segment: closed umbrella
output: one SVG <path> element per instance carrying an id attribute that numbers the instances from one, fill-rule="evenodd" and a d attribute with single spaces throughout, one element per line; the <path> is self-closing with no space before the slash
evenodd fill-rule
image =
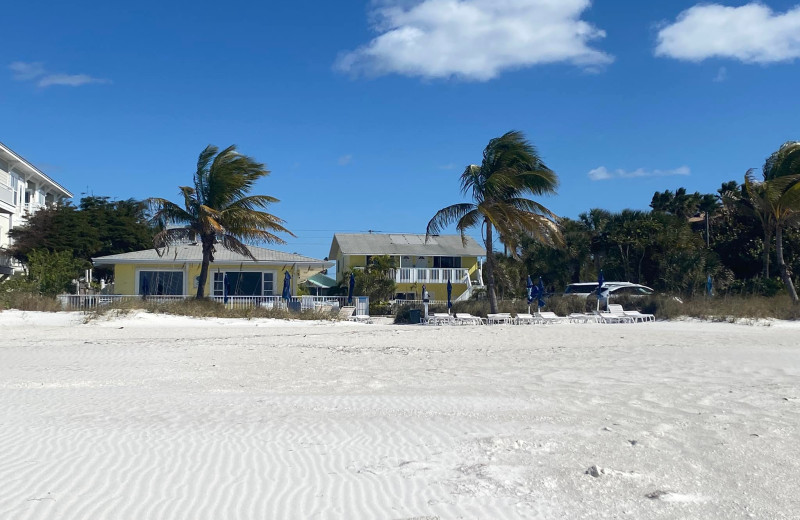
<path id="1" fill-rule="evenodd" d="M 141 287 L 141 294 L 143 299 L 146 299 L 150 292 L 149 278 L 147 276 L 143 276 L 142 278 Z"/>
<path id="2" fill-rule="evenodd" d="M 288 301 L 291 296 L 291 290 L 290 288 L 291 276 L 288 271 L 285 271 L 284 281 L 282 293 L 282 298 Z"/>
<path id="3" fill-rule="evenodd" d="M 355 277 L 353 273 L 351 273 L 349 278 L 348 293 L 348 305 L 352 305 L 353 301 L 354 290 L 355 284 Z"/>
<path id="4" fill-rule="evenodd" d="M 527 288 L 527 302 L 529 307 L 528 309 L 530 315 L 530 308 L 534 298 L 533 291 L 534 286 L 531 278 L 529 274 L 527 277 L 526 290 Z"/>
<path id="5" fill-rule="evenodd" d="M 601 269 L 598 276 L 598 280 L 597 297 L 598 297 L 597 310 L 599 311 L 600 307 L 600 303 L 601 299 L 607 299 L 608 295 L 608 290 L 604 286 L 604 277 L 603 272 Z"/>
<path id="6" fill-rule="evenodd" d="M 540 275 L 539 279 L 538 288 L 538 307 L 540 308 L 544 306 L 545 306 L 544 295 L 545 297 L 545 291 L 542 278 Z"/>
<path id="7" fill-rule="evenodd" d="M 447 303 L 448 313 L 449 313 L 452 306 L 451 296 L 452 294 L 452 285 L 450 280 L 448 278 L 447 287 Z"/>
<path id="8" fill-rule="evenodd" d="M 226 304 L 228 303 L 229 295 L 229 284 L 228 277 L 227 273 L 225 273 L 223 279 L 223 303 Z"/>
<path id="9" fill-rule="evenodd" d="M 707 294 L 709 297 L 713 295 L 713 283 L 711 275 L 709 274 L 707 278 L 706 286 L 707 292 Z"/>

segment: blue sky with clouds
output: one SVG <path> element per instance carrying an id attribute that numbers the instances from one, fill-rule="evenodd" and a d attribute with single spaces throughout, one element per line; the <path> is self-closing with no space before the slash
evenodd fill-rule
<path id="1" fill-rule="evenodd" d="M 0 78 L 0 102 L 4 122 L 0 140 L 74 192 L 121 198 L 163 196 L 178 201 L 177 186 L 190 183 L 197 155 L 209 142 L 222 147 L 236 143 L 240 151 L 266 163 L 273 172 L 257 190 L 282 199 L 273 209 L 299 237 L 278 248 L 324 258 L 334 231 L 424 232 L 428 219 L 440 208 L 460 200 L 458 177 L 468 163 L 477 163 L 488 140 L 514 128 L 523 131 L 562 180 L 558 195 L 541 200 L 557 214 L 573 218 L 592 207 L 646 209 L 654 192 L 685 186 L 689 191 L 714 192 L 724 181 L 740 179 L 785 141 L 800 139 L 800 73 L 800 4 L 794 1 L 698 3 L 692 1 L 646 2 L 623 0 L 404 0 L 331 2 L 141 2 L 118 7 L 113 2 L 14 2 L 5 6 Z"/>

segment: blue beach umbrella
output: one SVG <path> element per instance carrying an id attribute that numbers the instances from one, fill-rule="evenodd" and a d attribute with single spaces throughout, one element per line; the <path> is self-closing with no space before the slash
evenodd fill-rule
<path id="1" fill-rule="evenodd" d="M 531 278 L 528 274 L 526 286 L 527 292 L 527 301 L 528 305 L 532 304 L 534 298 L 533 294 L 533 290 L 534 286 Z"/>
<path id="2" fill-rule="evenodd" d="M 708 296 L 712 296 L 713 294 L 713 283 L 711 275 L 709 274 L 707 278 L 706 287 Z"/>
<path id="3" fill-rule="evenodd" d="M 290 287 L 291 275 L 286 270 L 285 274 L 282 294 L 282 298 L 288 301 L 291 296 L 291 291 Z"/>
<path id="4" fill-rule="evenodd" d="M 349 278 L 348 293 L 348 305 L 352 304 L 353 300 L 354 291 L 355 283 L 355 277 L 353 273 L 351 273 Z"/>
<path id="5" fill-rule="evenodd" d="M 223 303 L 226 304 L 228 303 L 229 295 L 229 284 L 228 277 L 227 273 L 225 273 L 223 279 Z"/>
<path id="6" fill-rule="evenodd" d="M 545 291 L 542 278 L 540 275 L 537 290 L 538 288 L 538 307 L 540 308 L 544 306 L 545 306 L 544 295 L 545 297 Z"/>
<path id="7" fill-rule="evenodd" d="M 452 306 L 451 296 L 452 294 L 452 285 L 450 280 L 448 278 L 447 287 L 447 303 L 448 313 Z"/>
<path id="8" fill-rule="evenodd" d="M 598 281 L 597 296 L 598 300 L 597 305 L 597 311 L 600 307 L 600 300 L 608 298 L 607 290 L 604 286 L 604 277 L 603 272 L 601 269 L 598 276 Z"/>
<path id="9" fill-rule="evenodd" d="M 142 278 L 141 287 L 141 293 L 142 297 L 146 299 L 150 292 L 149 279 L 146 275 Z"/>

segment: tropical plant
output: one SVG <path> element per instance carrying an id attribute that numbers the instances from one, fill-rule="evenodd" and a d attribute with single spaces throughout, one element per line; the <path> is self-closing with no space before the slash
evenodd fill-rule
<path id="1" fill-rule="evenodd" d="M 203 299 L 208 277 L 209 264 L 213 262 L 217 244 L 226 249 L 255 259 L 245 242 L 286 243 L 275 232 L 294 235 L 283 226 L 283 220 L 263 210 L 279 200 L 268 195 L 248 195 L 257 180 L 269 174 L 264 165 L 247 156 L 239 154 L 234 144 L 219 152 L 217 147 L 209 145 L 199 154 L 193 187 L 183 186 L 179 188 L 184 200 L 184 207 L 162 198 L 147 199 L 154 214 L 150 220 L 162 230 L 154 236 L 154 247 L 161 254 L 171 246 L 189 240 L 199 240 L 202 246 L 202 264 L 196 295 L 197 299 Z M 183 223 L 185 227 L 169 227 Z"/>
<path id="2" fill-rule="evenodd" d="M 752 170 L 745 175 L 745 188 L 750 198 L 754 203 L 754 210 L 765 227 L 769 226 L 775 230 L 776 258 L 781 278 L 793 303 L 798 303 L 798 296 L 784 258 L 783 247 L 783 232 L 786 227 L 797 225 L 800 221 L 800 174 L 774 177 L 759 183 L 754 181 Z"/>
<path id="3" fill-rule="evenodd" d="M 561 237 L 557 223 L 557 218 L 548 208 L 524 196 L 554 194 L 558 183 L 557 174 L 544 164 L 533 145 L 518 131 L 510 131 L 502 136 L 491 140 L 484 150 L 481 165 L 468 165 L 461 175 L 461 190 L 463 195 L 470 195 L 473 201 L 454 204 L 438 211 L 427 225 L 426 237 L 438 234 L 453 222 L 465 242 L 467 230 L 477 226 L 482 227 L 485 233 L 487 287 L 491 312 L 497 312 L 497 301 L 494 276 L 495 258 L 493 250 L 493 230 L 497 230 L 499 241 L 506 246 L 513 256 L 517 257 L 521 238 L 526 235 L 554 245 L 561 243 Z"/>

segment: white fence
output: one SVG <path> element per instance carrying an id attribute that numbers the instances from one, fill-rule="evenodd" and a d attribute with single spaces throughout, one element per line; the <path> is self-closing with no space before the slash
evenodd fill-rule
<path id="1" fill-rule="evenodd" d="M 293 296 L 288 301 L 279 296 L 229 296 L 226 302 L 222 296 L 212 296 L 207 299 L 226 305 L 230 308 L 239 309 L 258 307 L 272 309 L 287 309 L 291 311 L 307 311 L 334 312 L 340 308 L 349 305 L 355 306 L 355 315 L 369 315 L 369 298 L 365 296 L 354 296 L 350 304 L 347 296 L 307 296 Z M 63 294 L 58 297 L 64 310 L 87 310 L 100 306 L 106 306 L 128 301 L 144 300 L 148 302 L 161 303 L 175 302 L 195 298 L 191 295 L 150 295 L 146 297 L 139 295 L 81 295 Z"/>
<path id="2" fill-rule="evenodd" d="M 393 269 L 390 276 L 397 283 L 445 283 L 449 280 L 452 283 L 466 283 L 469 278 L 469 270 L 461 268 L 436 268 L 432 269 L 426 268 L 401 268 L 397 269 Z"/>

